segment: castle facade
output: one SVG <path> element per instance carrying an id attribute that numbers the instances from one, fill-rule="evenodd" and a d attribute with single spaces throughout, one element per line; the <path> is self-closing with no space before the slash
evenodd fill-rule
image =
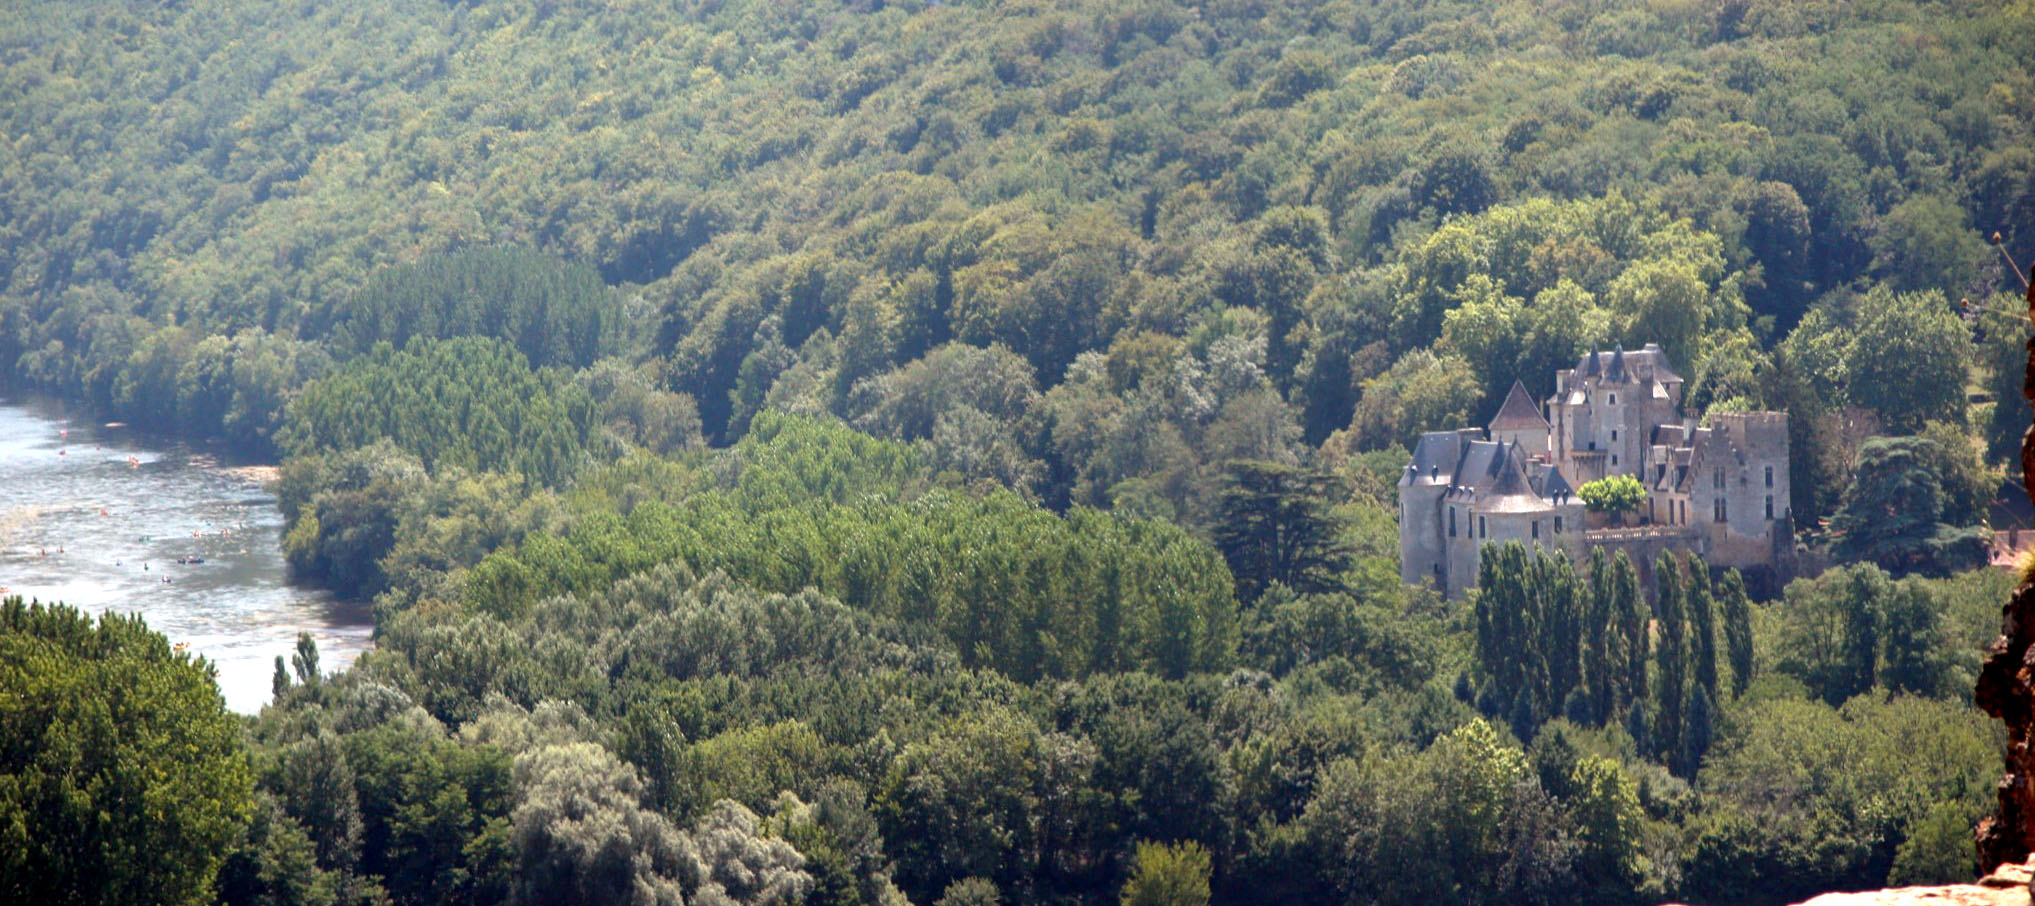
<path id="1" fill-rule="evenodd" d="M 1555 376 L 1555 393 L 1539 406 L 1517 381 L 1487 427 L 1423 434 L 1398 484 L 1402 582 L 1433 585 L 1455 598 L 1475 585 L 1481 546 L 1515 540 L 1580 556 L 1593 547 L 1623 548 L 1644 566 L 1660 551 L 1696 552 L 1715 565 L 1742 569 L 1781 568 L 1792 556 L 1787 416 L 1776 412 L 1710 412 L 1705 420 L 1682 415 L 1684 382 L 1655 343 L 1636 351 L 1591 352 Z M 1638 511 L 1615 525 L 1603 514 L 1589 512 L 1575 492 L 1583 484 L 1614 475 L 1632 476 L 1648 491 Z"/>

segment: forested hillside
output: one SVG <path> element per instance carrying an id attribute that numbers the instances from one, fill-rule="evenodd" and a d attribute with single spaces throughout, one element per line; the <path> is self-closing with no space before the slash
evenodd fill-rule
<path id="1" fill-rule="evenodd" d="M 2022 429 L 2020 286 L 1999 252 L 2035 254 L 2035 5 L 2027 0 L 1415 0 L 940 2 L 84 2 L 0 8 L 0 387 L 58 393 L 133 422 L 280 460 L 286 550 L 298 578 L 376 602 L 377 650 L 335 675 L 302 645 L 177 841 L 79 835 L 92 857 L 0 856 L 0 890 L 35 893 L 29 872 L 75 879 L 57 899 L 132 902 L 133 879 L 90 868 L 138 846 L 204 851 L 156 895 L 177 902 L 1020 904 L 1782 902 L 1827 889 L 1966 877 L 2002 735 L 1969 706 L 1971 678 L 2012 576 L 1971 561 Z M 1470 602 L 1399 585 L 1394 484 L 1418 433 L 1484 422 L 1516 378 L 1538 396 L 1587 349 L 1658 342 L 1689 381 L 1689 406 L 1787 412 L 1795 526 L 1839 567 L 1776 589 L 1691 562 L 1494 554 Z M 64 787 L 132 683 L 179 675 L 138 626 L 10 605 L 0 633 L 2 838 L 142 806 L 114 785 Z M 89 684 L 48 665 L 89 631 L 122 641 L 74 670 L 129 671 Z"/>

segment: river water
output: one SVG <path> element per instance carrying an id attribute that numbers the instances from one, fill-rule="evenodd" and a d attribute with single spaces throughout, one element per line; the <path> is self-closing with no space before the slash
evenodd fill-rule
<path id="1" fill-rule="evenodd" d="M 292 654 L 298 632 L 307 630 L 317 639 L 324 673 L 345 667 L 370 644 L 370 607 L 337 600 L 327 593 L 290 585 L 280 545 L 283 518 L 265 485 L 273 470 L 223 464 L 211 453 L 69 413 L 53 404 L 0 398 L 0 588 L 8 594 L 68 603 L 88 612 L 140 612 L 150 627 L 213 662 L 228 707 L 251 714 L 269 701 L 274 656 Z"/>

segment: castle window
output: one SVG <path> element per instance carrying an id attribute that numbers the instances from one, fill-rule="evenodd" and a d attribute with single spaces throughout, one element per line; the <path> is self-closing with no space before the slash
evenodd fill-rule
<path id="1" fill-rule="evenodd" d="M 1618 465 L 1618 458 L 1616 454 L 1613 454 L 1610 458 L 1610 463 L 1614 466 Z"/>
<path id="2" fill-rule="evenodd" d="M 1554 533 L 1559 534 L 1564 531 L 1563 517 L 1559 516 L 1554 516 L 1553 529 Z"/>
<path id="3" fill-rule="evenodd" d="M 1764 472 L 1764 481 L 1767 488 L 1774 488 L 1774 469 L 1771 465 L 1765 467 Z"/>
<path id="4" fill-rule="evenodd" d="M 1725 470 L 1721 467 L 1714 469 L 1713 478 L 1713 487 L 1719 489 L 1725 488 Z"/>
<path id="5" fill-rule="evenodd" d="M 1616 394 L 1612 392 L 1609 396 L 1609 405 L 1616 405 L 1617 401 Z"/>
<path id="6" fill-rule="evenodd" d="M 1485 516 L 1478 516 L 1478 534 L 1480 539 L 1488 539 L 1488 528 Z"/>
<path id="7" fill-rule="evenodd" d="M 1611 432 L 1611 439 L 1614 443 L 1619 439 L 1617 430 L 1613 429 Z"/>
<path id="8" fill-rule="evenodd" d="M 1455 507 L 1449 507 L 1448 534 L 1450 538 L 1454 538 L 1458 536 L 1457 523 L 1457 512 Z"/>
<path id="9" fill-rule="evenodd" d="M 1538 520 L 1534 520 L 1531 524 L 1531 535 L 1533 539 L 1538 540 L 1540 537 L 1540 524 Z"/>
<path id="10" fill-rule="evenodd" d="M 1714 500 L 1713 505 L 1713 521 L 1721 523 L 1726 521 L 1727 517 L 1727 507 L 1725 498 L 1719 497 Z"/>
<path id="11" fill-rule="evenodd" d="M 1772 495 L 1765 496 L 1765 518 L 1771 521 L 1774 517 L 1774 499 Z"/>

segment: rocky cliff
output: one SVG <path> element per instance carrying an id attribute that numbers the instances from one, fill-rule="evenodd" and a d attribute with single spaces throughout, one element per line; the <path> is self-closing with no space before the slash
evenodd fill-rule
<path id="1" fill-rule="evenodd" d="M 1998 813 L 1982 822 L 1977 835 L 1981 865 L 1989 870 L 2003 864 L 2023 862 L 2035 848 L 2035 742 L 2031 742 L 2031 731 L 2035 731 L 2035 584 L 2025 579 L 2004 607 L 2001 634 L 1993 644 L 1974 691 L 1977 706 L 2005 722 L 2009 734 L 2005 775 L 1998 784 Z M 2023 440 L 2021 455 L 2025 489 L 2035 501 L 2035 428 Z M 2035 338 L 2028 343 L 2028 370 L 2024 378 L 2023 393 L 2027 404 L 2035 405 Z M 2031 322 L 2035 322 L 2035 279 L 2031 279 L 2027 298 Z"/>
<path id="2" fill-rule="evenodd" d="M 1900 888 L 1854 893 L 1835 893 L 1818 896 L 1797 906 L 2029 906 L 2030 865 L 2007 863 L 1974 884 Z"/>

